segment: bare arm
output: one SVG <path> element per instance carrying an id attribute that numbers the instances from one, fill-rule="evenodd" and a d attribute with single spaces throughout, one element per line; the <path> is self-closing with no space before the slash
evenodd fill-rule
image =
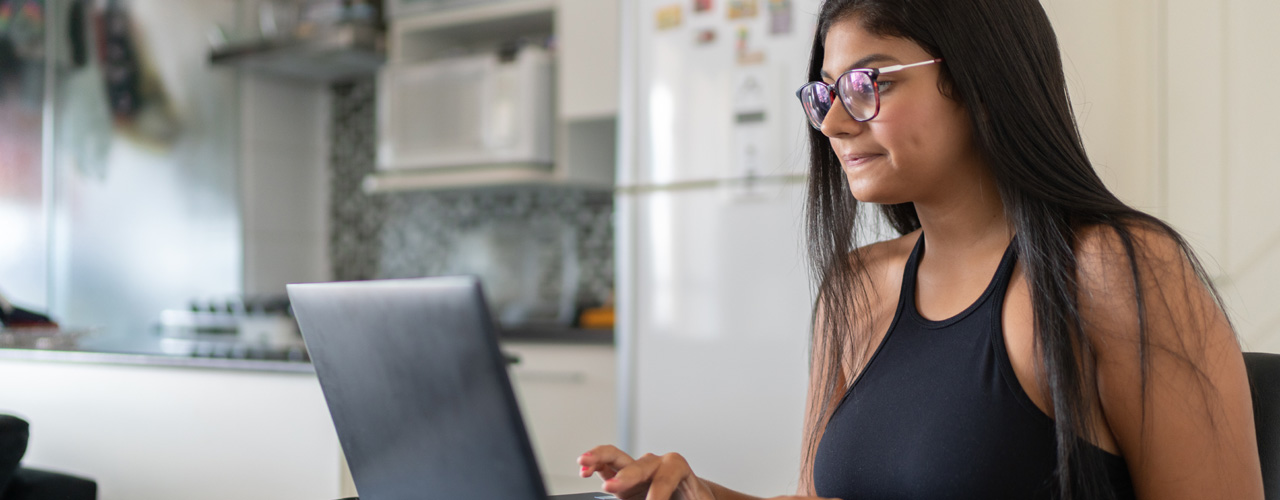
<path id="1" fill-rule="evenodd" d="M 1082 235 L 1079 256 L 1081 313 L 1088 336 L 1095 347 L 1098 396 L 1107 429 L 1113 434 L 1130 470 L 1139 499 L 1264 498 L 1249 387 L 1240 347 L 1225 315 L 1173 241 L 1162 233 L 1134 228 L 1141 285 L 1145 300 L 1146 343 L 1140 335 L 1134 285 L 1128 258 L 1118 235 L 1109 230 L 1089 231 Z M 1145 377 L 1140 366 L 1145 349 L 1148 369 Z"/>

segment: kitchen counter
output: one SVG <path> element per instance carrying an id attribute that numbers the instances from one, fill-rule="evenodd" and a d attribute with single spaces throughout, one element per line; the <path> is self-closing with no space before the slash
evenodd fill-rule
<path id="1" fill-rule="evenodd" d="M 182 356 L 156 353 L 133 353 L 78 349 L 45 349 L 0 347 L 0 359 L 73 362 L 84 363 L 159 366 L 221 369 L 276 372 L 313 373 L 314 369 L 309 361 L 293 361 Z"/>
<path id="2" fill-rule="evenodd" d="M 173 340 L 151 335 L 137 336 L 87 335 L 83 332 L 52 330 L 0 330 L 0 359 L 122 365 L 225 369 L 293 373 L 314 373 L 302 347 L 268 350 L 259 348 L 249 349 L 242 346 L 236 350 L 231 343 L 218 343 L 219 349 L 198 349 L 184 344 L 185 350 L 174 352 Z"/>
<path id="3" fill-rule="evenodd" d="M 565 344 L 614 345 L 614 331 L 610 329 L 584 329 L 565 327 L 521 327 L 502 330 L 499 337 L 500 342 L 531 342 L 542 343 Z"/>
<path id="4" fill-rule="evenodd" d="M 0 359 L 127 365 L 157 366 L 290 373 L 315 373 L 311 363 L 303 356 L 293 356 L 294 360 L 286 359 L 288 355 L 270 356 L 277 359 L 260 359 L 265 356 L 238 357 L 231 353 L 208 355 L 185 355 L 166 353 L 159 338 L 150 337 L 138 339 L 123 339 L 117 338 L 87 339 L 82 342 L 20 343 L 0 341 Z M 590 330 L 561 327 L 523 327 L 505 330 L 500 334 L 500 342 L 575 345 L 612 345 L 614 340 L 613 330 Z"/>
<path id="5" fill-rule="evenodd" d="M 318 382 L 308 363 L 296 363 L 215 359 L 189 359 L 173 356 L 83 352 L 54 349 L 0 348 L 0 380 L 5 380 L 0 411 L 20 415 L 31 423 L 33 434 L 23 463 L 83 475 L 97 480 L 99 500 L 211 500 L 231 498 L 337 498 L 343 496 L 340 448 Z"/>

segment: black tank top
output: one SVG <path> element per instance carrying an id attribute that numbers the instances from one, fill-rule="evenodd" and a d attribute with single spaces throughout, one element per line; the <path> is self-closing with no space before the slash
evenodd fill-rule
<path id="1" fill-rule="evenodd" d="M 1004 347 L 1001 310 L 1016 258 L 1011 242 L 991 282 L 978 300 L 954 317 L 938 321 L 924 319 L 915 306 L 916 272 L 925 241 L 921 235 L 906 264 L 897 310 L 887 334 L 828 422 L 814 461 L 814 484 L 818 496 L 848 500 L 875 499 L 1055 499 L 1056 445 L 1053 420 L 1031 402 L 1016 378 Z M 1134 498 L 1131 481 L 1123 459 L 1085 442 L 1084 451 L 1100 454 L 1118 499 Z"/>

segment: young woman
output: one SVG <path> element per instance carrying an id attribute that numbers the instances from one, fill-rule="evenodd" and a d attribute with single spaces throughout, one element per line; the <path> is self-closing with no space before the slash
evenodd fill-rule
<path id="1" fill-rule="evenodd" d="M 849 500 L 891 498 L 1024 498 L 1261 499 L 1263 494 L 1249 388 L 1240 347 L 1208 279 L 1182 238 L 1161 221 L 1124 205 L 1103 185 L 1086 157 L 1069 103 L 1056 38 L 1038 0 L 827 0 L 821 9 L 807 84 L 797 93 L 812 126 L 808 222 L 812 264 L 818 285 L 801 494 Z M 605 490 L 626 498 L 703 500 L 753 499 L 698 478 L 679 454 L 634 458 L 604 445 L 580 457 L 583 475 L 602 474 Z M 901 237 L 863 247 L 853 240 L 855 219 L 863 203 L 874 203 Z"/>

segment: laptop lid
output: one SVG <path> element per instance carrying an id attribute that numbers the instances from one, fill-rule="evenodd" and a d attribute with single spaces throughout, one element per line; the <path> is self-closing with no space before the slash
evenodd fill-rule
<path id="1" fill-rule="evenodd" d="M 358 491 L 364 500 L 429 499 L 469 499 L 544 500 L 546 493 L 497 342 L 496 333 L 478 281 L 470 276 L 437 278 L 289 285 L 288 293 Z"/>

